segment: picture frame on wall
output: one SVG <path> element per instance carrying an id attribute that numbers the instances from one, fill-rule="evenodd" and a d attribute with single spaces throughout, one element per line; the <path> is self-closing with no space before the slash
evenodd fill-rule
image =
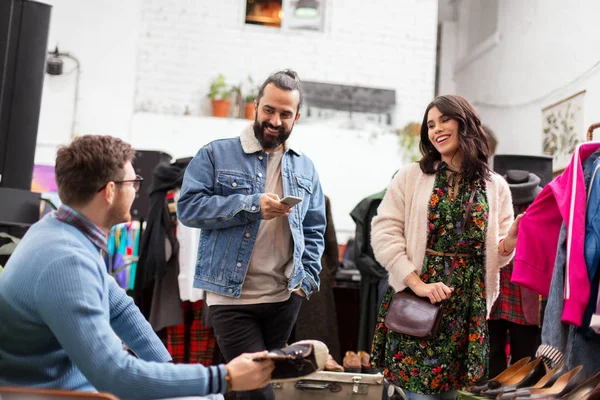
<path id="1" fill-rule="evenodd" d="M 576 145 L 584 141 L 586 133 L 584 126 L 584 102 L 586 90 L 583 90 L 557 102 L 545 107 L 542 109 L 543 149 L 544 154 L 549 155 L 553 157 L 553 170 L 555 174 L 561 172 L 569 164 L 574 149 Z"/>

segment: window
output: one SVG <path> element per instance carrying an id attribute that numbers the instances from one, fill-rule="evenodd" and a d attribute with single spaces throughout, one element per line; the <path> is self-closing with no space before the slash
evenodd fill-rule
<path id="1" fill-rule="evenodd" d="M 246 0 L 246 14 L 245 23 L 248 24 L 258 25 L 281 28 L 283 14 L 282 5 L 282 0 Z"/>
<path id="2" fill-rule="evenodd" d="M 246 10 L 245 23 L 247 24 L 278 28 L 285 30 L 296 31 L 300 30 L 319 31 L 323 31 L 324 22 L 325 0 L 246 0 Z"/>

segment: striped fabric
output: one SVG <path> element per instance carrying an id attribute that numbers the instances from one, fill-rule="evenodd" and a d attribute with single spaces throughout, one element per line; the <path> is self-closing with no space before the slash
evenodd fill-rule
<path id="1" fill-rule="evenodd" d="M 564 354 L 556 348 L 550 345 L 543 344 L 538 347 L 536 354 L 536 358 L 542 359 L 545 364 L 550 368 L 554 368 L 559 364 L 564 362 Z"/>

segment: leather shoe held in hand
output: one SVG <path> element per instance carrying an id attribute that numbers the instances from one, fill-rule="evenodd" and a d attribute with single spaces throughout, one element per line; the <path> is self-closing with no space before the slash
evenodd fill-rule
<path id="1" fill-rule="evenodd" d="M 275 367 L 271 376 L 271 382 L 279 382 L 294 381 L 311 374 L 323 370 L 329 355 L 329 351 L 326 345 L 322 342 L 315 340 L 304 340 L 292 344 L 284 348 L 270 351 L 265 358 L 274 360 Z"/>
<path id="2" fill-rule="evenodd" d="M 483 384 L 471 387 L 469 390 L 471 393 L 478 394 L 484 390 L 490 388 L 497 388 L 501 386 L 503 382 L 509 378 L 523 366 L 527 364 L 530 360 L 530 357 L 526 357 L 514 363 L 498 375 Z"/>
<path id="3" fill-rule="evenodd" d="M 541 359 L 535 359 L 522 367 L 509 378 L 503 381 L 500 387 L 494 389 L 490 388 L 484 390 L 480 393 L 486 397 L 495 398 L 504 393 L 515 391 L 520 388 L 531 386 L 537 383 L 546 373 L 545 366 Z"/>

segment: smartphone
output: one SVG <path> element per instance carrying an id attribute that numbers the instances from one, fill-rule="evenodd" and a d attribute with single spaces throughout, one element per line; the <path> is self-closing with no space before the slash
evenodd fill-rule
<path id="1" fill-rule="evenodd" d="M 286 196 L 280 200 L 280 202 L 289 206 L 292 207 L 296 205 L 302 201 L 303 199 L 299 197 L 291 196 Z"/>

